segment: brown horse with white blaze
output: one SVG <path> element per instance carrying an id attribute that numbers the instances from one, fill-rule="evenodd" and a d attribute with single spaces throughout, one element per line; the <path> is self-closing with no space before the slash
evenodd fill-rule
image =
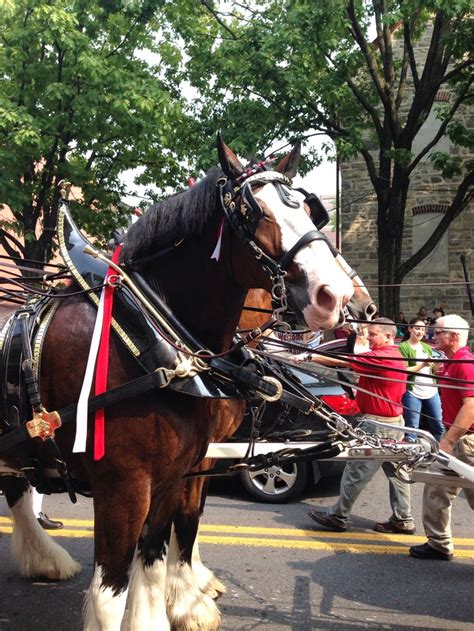
<path id="1" fill-rule="evenodd" d="M 171 311 L 204 347 L 217 354 L 230 348 L 246 295 L 251 287 L 273 288 L 268 272 L 273 262 L 285 260 L 285 281 L 296 308 L 311 329 L 332 328 L 343 320 L 342 312 L 354 293 L 352 282 L 337 263 L 323 235 L 314 229 L 303 196 L 291 190 L 290 179 L 295 175 L 299 156 L 298 146 L 271 171 L 259 169 L 247 170 L 219 137 L 218 144 L 221 169 L 212 170 L 195 187 L 175 195 L 148 210 L 130 229 L 121 253 L 121 263 L 147 259 L 140 272 L 152 288 L 160 291 Z M 57 441 L 73 478 L 89 480 L 94 500 L 95 571 L 86 598 L 83 627 L 89 631 L 119 631 L 127 602 L 129 629 L 216 629 L 219 623 L 219 612 L 208 595 L 198 593 L 182 565 L 175 538 L 170 542 L 172 526 L 185 522 L 186 516 L 180 507 L 187 488 L 183 476 L 200 465 L 211 439 L 217 439 L 223 409 L 244 404 L 193 397 L 164 387 L 107 407 L 105 428 L 106 454 L 100 461 L 93 458 L 93 424 L 90 418 L 86 454 L 73 453 L 74 423 L 57 430 Z M 55 313 L 45 338 L 41 369 L 41 401 L 47 410 L 62 409 L 78 401 L 97 311 L 85 296 L 64 299 Z M 0 478 L 15 520 L 13 546 L 24 575 L 45 575 L 51 578 L 68 578 L 78 571 L 78 565 L 44 534 L 34 518 L 28 499 L 27 484 L 20 479 Z M 138 377 L 142 370 L 115 336 L 111 336 L 108 389 L 118 387 Z M 19 471 L 19 454 L 0 454 L 0 475 Z M 48 467 L 52 456 L 35 443 L 27 448 Z M 216 191 L 227 185 L 230 198 L 224 208 Z M 158 259 L 151 256 L 180 240 L 181 244 Z M 215 250 L 217 233 L 222 235 L 219 260 L 210 257 Z M 238 220 L 227 214 L 230 208 L 237 208 Z"/>

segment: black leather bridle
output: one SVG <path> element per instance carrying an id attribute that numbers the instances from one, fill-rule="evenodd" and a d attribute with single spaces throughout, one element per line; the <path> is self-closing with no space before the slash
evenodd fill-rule
<path id="1" fill-rule="evenodd" d="M 309 194 L 303 189 L 294 189 L 302 193 L 311 210 L 311 218 L 317 229 L 308 231 L 286 252 L 277 259 L 270 257 L 256 243 L 254 237 L 258 224 L 263 216 L 263 211 L 252 193 L 252 183 L 262 184 L 273 183 L 281 199 L 287 206 L 295 208 L 300 205 L 290 196 L 291 180 L 279 172 L 262 170 L 236 182 L 226 177 L 220 178 L 217 183 L 218 193 L 220 204 L 230 225 L 234 231 L 246 244 L 254 257 L 272 278 L 280 278 L 284 276 L 289 265 L 299 251 L 314 241 L 320 240 L 326 242 L 334 255 L 334 249 L 325 235 L 320 230 L 329 220 L 327 212 L 315 195 Z"/>

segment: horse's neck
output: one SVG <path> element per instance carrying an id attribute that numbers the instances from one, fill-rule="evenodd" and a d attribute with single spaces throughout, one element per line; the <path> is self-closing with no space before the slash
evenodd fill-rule
<path id="1" fill-rule="evenodd" d="M 245 304 L 239 322 L 239 328 L 244 329 L 244 330 L 259 327 L 269 320 L 271 316 L 272 304 L 271 296 L 268 291 L 261 289 L 250 289 L 245 300 Z M 245 307 L 251 308 L 246 311 Z"/>
<path id="2" fill-rule="evenodd" d="M 149 280 L 154 284 L 158 283 L 170 308 L 174 314 L 202 344 L 216 352 L 227 349 L 232 341 L 242 309 L 246 291 L 238 286 L 231 280 L 225 263 L 210 260 L 209 254 L 204 255 L 192 247 L 183 247 L 183 251 L 170 262 L 160 262 L 149 275 Z"/>

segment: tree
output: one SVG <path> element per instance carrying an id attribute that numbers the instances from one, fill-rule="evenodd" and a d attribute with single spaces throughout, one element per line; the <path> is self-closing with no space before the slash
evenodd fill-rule
<path id="1" fill-rule="evenodd" d="M 163 188 L 185 179 L 178 161 L 187 144 L 186 136 L 188 125 L 181 96 L 174 82 L 173 68 L 180 58 L 156 36 L 160 28 L 158 19 L 160 2 L 149 0 L 122 2 L 118 0 L 5 0 L 2 4 L 0 23 L 0 203 L 7 204 L 13 213 L 13 221 L 3 218 L 0 222 L 0 242 L 9 255 L 47 262 L 53 250 L 58 204 L 58 182 L 65 178 L 81 189 L 83 198 L 74 208 L 81 226 L 91 234 L 106 238 L 117 224 L 123 223 L 130 211 L 119 203 L 125 189 L 118 176 L 127 169 L 142 166 L 141 183 L 154 181 Z M 157 61 L 153 66 L 144 57 L 143 50 L 149 50 Z M 179 125 L 180 135 L 174 132 Z"/>
<path id="2" fill-rule="evenodd" d="M 199 92 L 200 98 L 195 100 L 195 116 L 200 117 L 204 130 L 220 126 L 233 144 L 244 155 L 252 154 L 260 138 L 270 147 L 276 143 L 325 131 L 334 142 L 341 160 L 362 156 L 377 202 L 378 260 L 378 278 L 380 285 L 396 285 L 433 250 L 452 221 L 462 212 L 473 196 L 474 163 L 436 150 L 437 142 L 446 134 L 458 148 L 473 148 L 474 134 L 455 117 L 461 108 L 472 104 L 473 22 L 470 2 L 466 0 L 373 0 L 361 2 L 356 0 L 321 2 L 282 0 L 229 3 L 201 0 L 200 4 L 190 1 L 185 19 L 175 25 L 184 41 L 190 61 L 184 75 Z M 444 177 L 456 178 L 457 189 L 448 211 L 427 242 L 407 260 L 402 260 L 402 239 L 410 180 L 421 161 L 427 154 Z M 414 152 L 414 140 L 434 106 L 436 94 L 442 87 L 454 93 L 451 103 L 437 112 L 441 122 L 437 135 L 420 150 Z M 383 314 L 398 315 L 400 287 L 381 288 L 379 307 Z M 415 43 L 427 29 L 431 29 L 431 41 L 424 60 L 415 55 Z M 410 89 L 414 94 L 408 101 L 403 98 Z M 375 25 L 375 37 L 369 37 L 371 25 Z"/>

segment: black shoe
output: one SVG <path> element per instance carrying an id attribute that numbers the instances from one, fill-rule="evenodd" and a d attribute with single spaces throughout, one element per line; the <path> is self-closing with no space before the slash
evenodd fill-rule
<path id="1" fill-rule="evenodd" d="M 424 544 L 410 547 L 409 552 L 410 556 L 418 559 L 429 560 L 438 560 L 451 561 L 453 558 L 453 554 L 449 553 L 444 553 L 437 550 L 431 546 L 427 543 Z"/>
<path id="2" fill-rule="evenodd" d="M 42 528 L 48 530 L 54 530 L 63 528 L 63 523 L 60 521 L 51 520 L 46 513 L 40 512 L 37 519 Z"/>
<path id="3" fill-rule="evenodd" d="M 308 511 L 308 514 L 314 521 L 332 531 L 339 532 L 345 532 L 348 528 L 340 522 L 329 514 L 323 511 L 316 509 L 312 509 Z"/>
<path id="4" fill-rule="evenodd" d="M 374 531 L 381 533 L 385 533 L 387 534 L 391 533 L 402 534 L 406 534 L 411 535 L 415 533 L 415 528 L 404 528 L 391 521 L 386 522 L 379 522 L 375 523 L 374 527 Z"/>

